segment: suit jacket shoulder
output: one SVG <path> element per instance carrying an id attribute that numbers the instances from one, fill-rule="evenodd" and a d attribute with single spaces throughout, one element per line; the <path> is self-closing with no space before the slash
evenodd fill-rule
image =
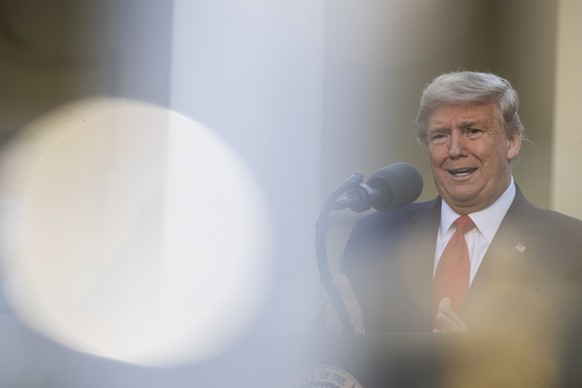
<path id="1" fill-rule="evenodd" d="M 486 258 L 489 262 L 491 256 L 512 257 L 508 260 L 524 261 L 528 265 L 541 267 L 545 270 L 549 269 L 551 274 L 557 274 L 561 271 L 561 276 L 568 276 L 566 272 L 579 265 L 582 259 L 582 221 L 555 211 L 540 208 L 531 204 L 523 195 L 518 186 L 516 196 L 492 242 Z"/>
<path id="2" fill-rule="evenodd" d="M 354 226 L 350 235 L 346 248 L 346 255 L 348 260 L 353 253 L 357 257 L 361 257 L 363 253 L 369 254 L 370 246 L 382 245 L 385 249 L 387 247 L 386 243 L 395 243 L 406 233 L 413 227 L 417 225 L 433 224 L 438 223 L 440 215 L 440 198 L 430 201 L 410 204 L 393 212 L 375 212 L 368 215 L 359 220 Z"/>

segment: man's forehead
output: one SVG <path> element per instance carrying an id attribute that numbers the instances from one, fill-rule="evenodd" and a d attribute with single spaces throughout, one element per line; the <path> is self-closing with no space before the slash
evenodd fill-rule
<path id="1" fill-rule="evenodd" d="M 454 123 L 457 125 L 462 125 L 480 123 L 486 124 L 496 119 L 496 106 L 492 103 L 487 103 L 485 104 L 461 105 L 441 105 L 434 109 L 429 118 L 429 127 L 438 126 L 445 124 L 447 125 Z"/>

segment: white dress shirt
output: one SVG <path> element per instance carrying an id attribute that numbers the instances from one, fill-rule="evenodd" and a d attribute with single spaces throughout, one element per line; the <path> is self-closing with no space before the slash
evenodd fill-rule
<path id="1" fill-rule="evenodd" d="M 476 227 L 465 234 L 470 256 L 470 284 L 471 284 L 484 257 L 486 252 L 515 196 L 516 190 L 512 176 L 510 184 L 504 193 L 492 204 L 486 209 L 473 213 L 469 214 Z M 443 199 L 441 207 L 441 216 L 436 245 L 433 277 L 436 270 L 440 258 L 448 242 L 454 233 L 456 227 L 452 224 L 460 215 L 453 211 Z"/>

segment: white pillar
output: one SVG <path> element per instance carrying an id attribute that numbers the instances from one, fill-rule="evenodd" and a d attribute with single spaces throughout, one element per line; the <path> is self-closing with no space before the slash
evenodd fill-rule
<path id="1" fill-rule="evenodd" d="M 580 119 L 580 108 L 582 104 L 582 26 L 580 22 L 582 15 L 582 2 L 575 0 L 561 0 L 559 3 L 558 18 L 557 65 L 556 79 L 553 157 L 552 208 L 578 218 L 582 218 L 582 205 L 579 198 L 582 193 L 582 175 L 580 171 L 582 164 L 582 123 Z"/>

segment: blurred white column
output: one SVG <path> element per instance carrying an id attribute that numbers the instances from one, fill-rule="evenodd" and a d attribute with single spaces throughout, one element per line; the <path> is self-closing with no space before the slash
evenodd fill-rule
<path id="1" fill-rule="evenodd" d="M 289 0 L 285 1 L 251 0 L 239 1 L 221 0 L 205 1 L 175 0 L 170 104 L 173 109 L 190 117 L 214 131 L 247 165 L 265 194 L 273 226 L 275 270 L 269 317 L 281 321 L 267 326 L 284 326 L 293 331 L 305 332 L 320 301 L 312 296 L 320 291 L 314 255 L 314 223 L 318 212 L 320 197 L 321 162 L 324 4 L 323 0 Z"/>
<path id="2" fill-rule="evenodd" d="M 582 17 L 582 2 L 575 0 L 560 0 L 558 10 L 557 69 L 556 75 L 554 133 L 553 156 L 552 208 L 578 218 L 582 218 L 582 206 L 580 202 L 580 196 L 582 192 L 582 181 L 580 177 L 580 166 L 582 166 L 582 131 L 580 127 L 580 107 L 582 103 L 582 77 L 579 72 L 582 67 L 582 26 L 579 21 Z"/>

